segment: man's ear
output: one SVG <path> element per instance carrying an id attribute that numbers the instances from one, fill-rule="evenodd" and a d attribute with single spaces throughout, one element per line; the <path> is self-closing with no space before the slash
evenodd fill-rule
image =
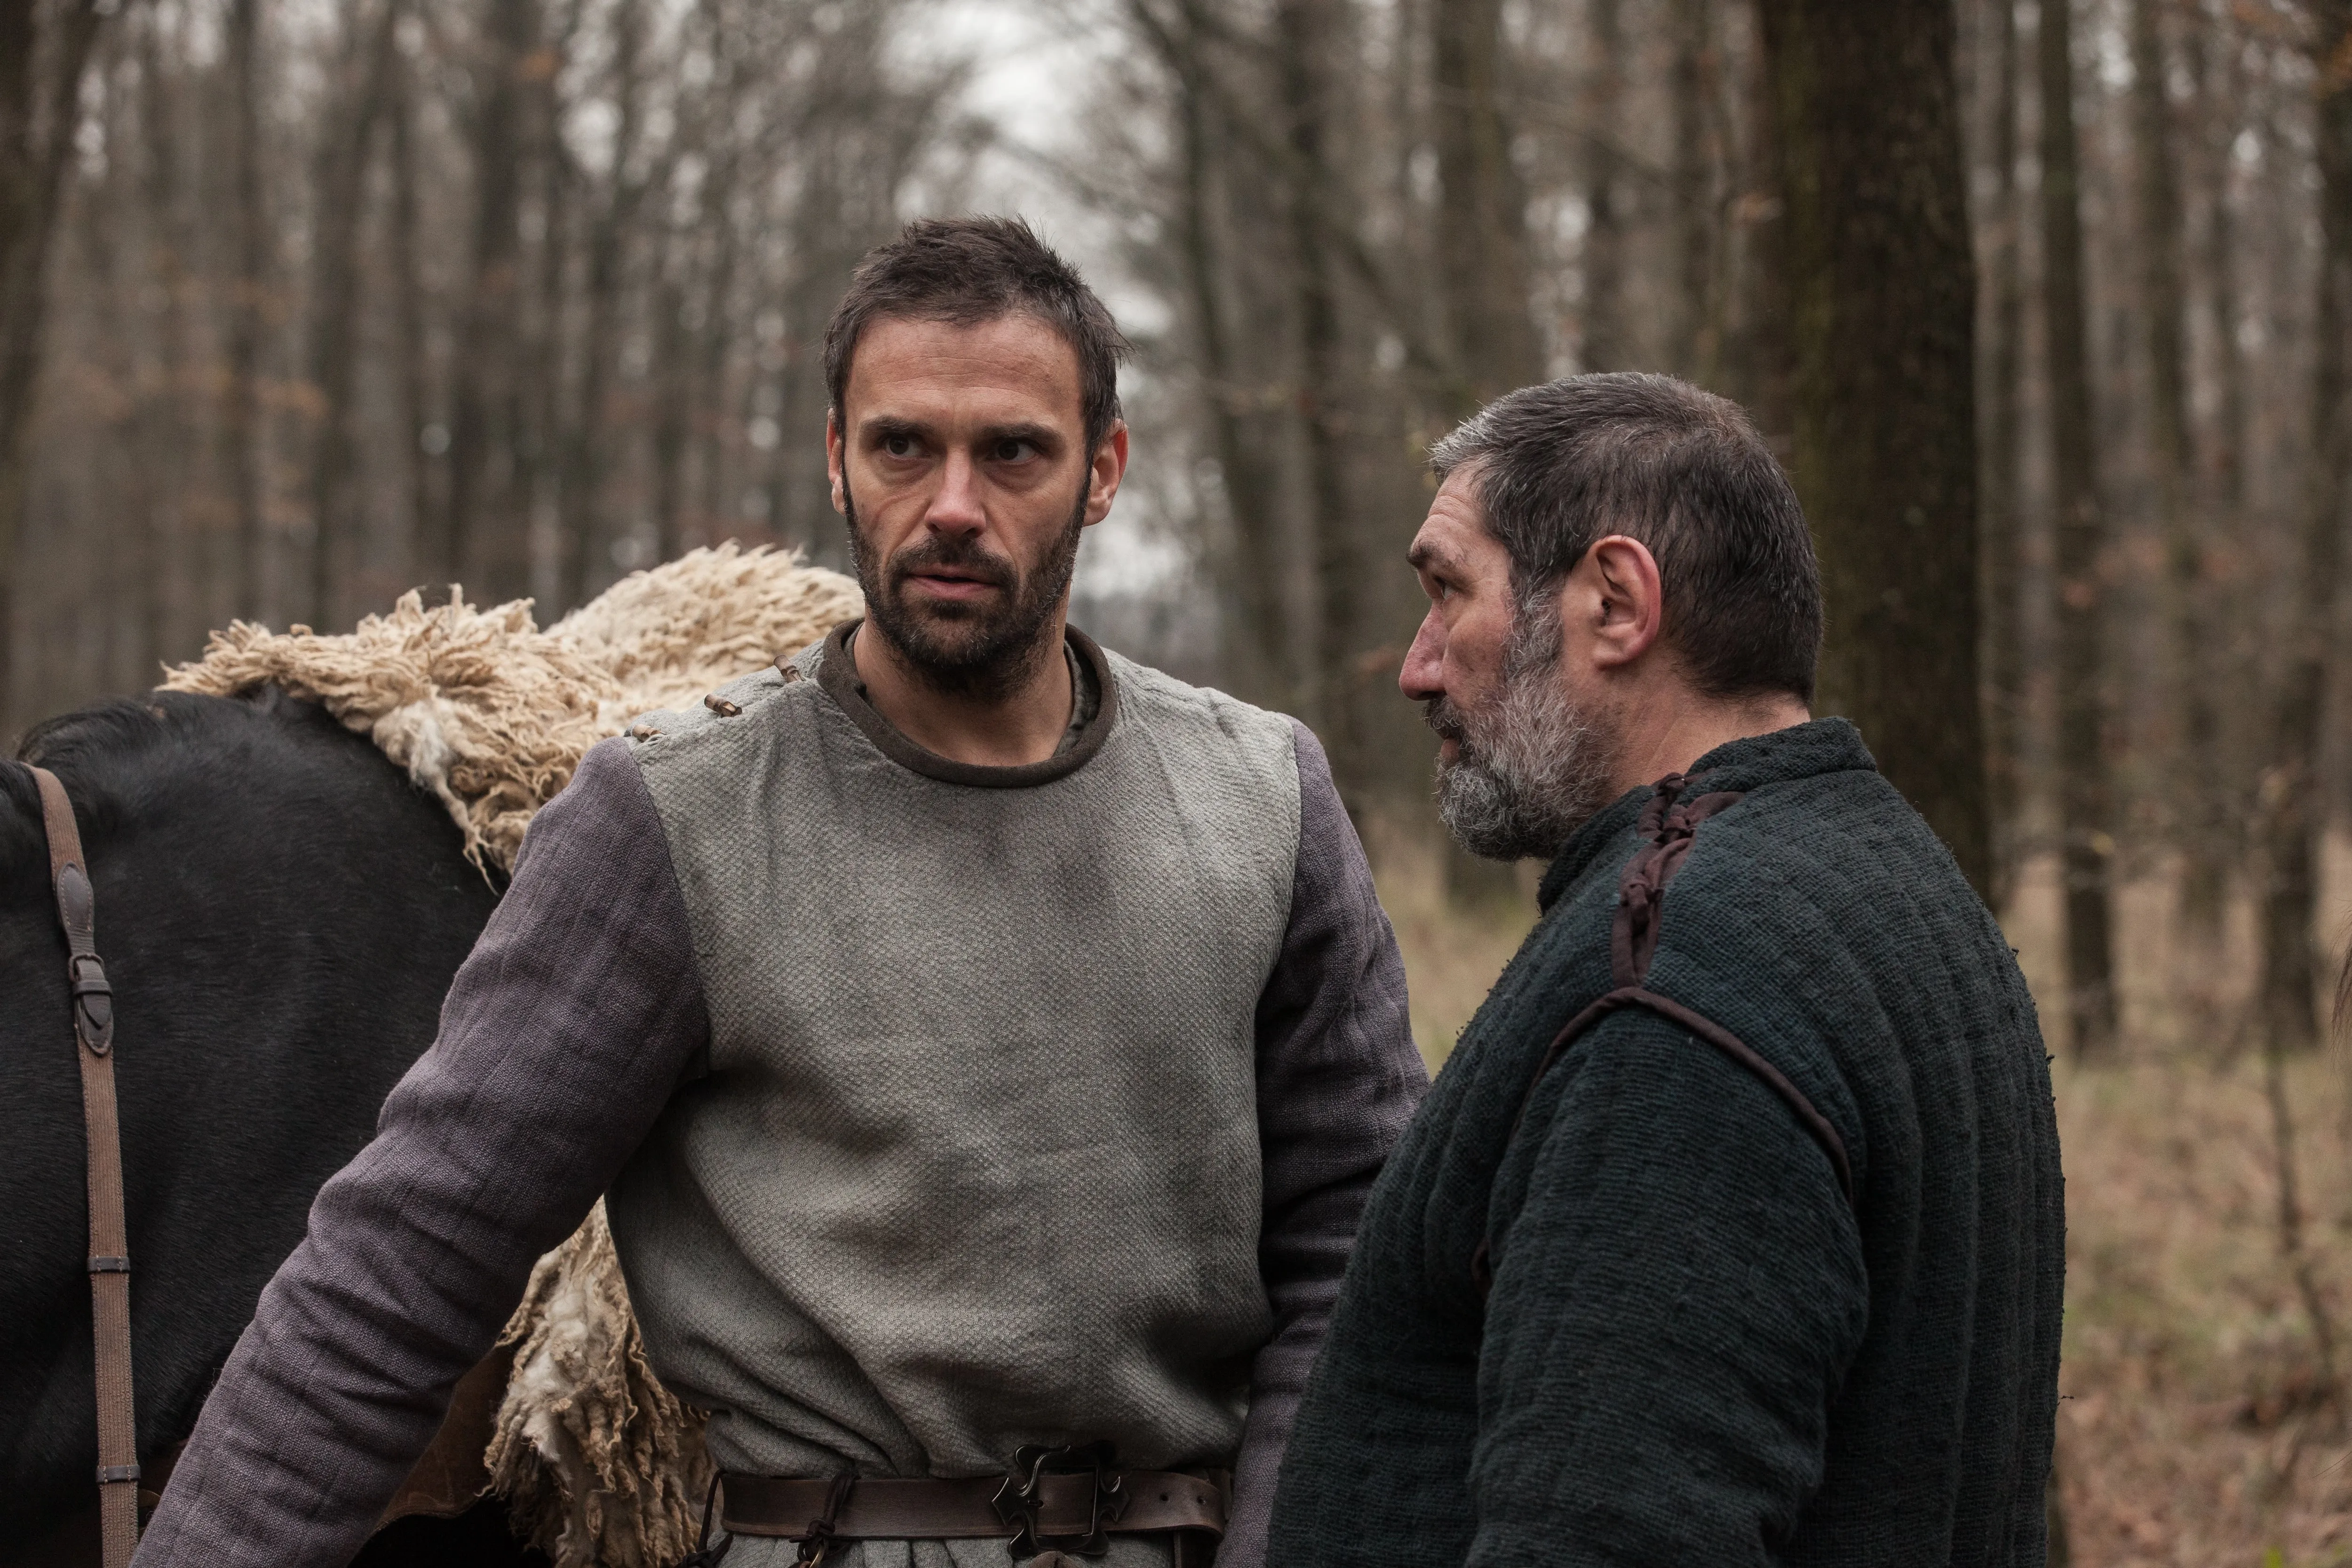
<path id="1" fill-rule="evenodd" d="M 1660 574 L 1653 553 L 1643 542 L 1622 535 L 1609 535 L 1596 542 L 1589 550 L 1586 562 L 1599 603 L 1594 632 L 1594 664 L 1602 668 L 1629 667 L 1637 661 L 1658 641 L 1663 626 L 1663 602 Z"/>
<path id="2" fill-rule="evenodd" d="M 1117 420 L 1093 454 L 1084 521 L 1087 526 L 1099 521 L 1109 513 L 1128 463 L 1129 443 L 1128 427 L 1122 420 Z"/>
<path id="3" fill-rule="evenodd" d="M 829 409 L 826 417 L 825 438 L 828 475 L 833 510 L 846 516 L 846 502 L 844 474 L 845 442 L 835 413 Z"/>

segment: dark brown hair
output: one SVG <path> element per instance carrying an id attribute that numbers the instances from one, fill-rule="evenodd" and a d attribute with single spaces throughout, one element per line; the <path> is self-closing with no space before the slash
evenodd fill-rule
<path id="1" fill-rule="evenodd" d="M 1615 532 L 1645 543 L 1658 562 L 1664 604 L 1664 637 L 1679 653 L 1700 691 L 1717 698 L 1780 690 L 1811 702 L 1824 620 L 1819 571 L 1805 519 L 1788 479 L 1742 409 L 1725 399 L 1664 374 L 1613 373 L 1572 377 L 1513 392 L 1489 405 L 1433 447 L 1431 465 L 1441 479 L 1458 469 L 1468 469 L 1491 531 L 1509 556 L 1517 614 L 1524 616 L 1546 600 L 1598 539 Z"/>
<path id="2" fill-rule="evenodd" d="M 857 341 L 876 319 L 898 317 L 971 326 L 1019 312 L 1034 316 L 1060 332 L 1077 357 L 1081 406 L 1088 455 L 1098 447 L 1120 416 L 1116 371 L 1129 348 L 1111 315 L 1073 267 L 1039 240 L 1024 221 L 1015 218 L 972 216 L 916 219 L 894 240 L 872 250 L 862 259 L 825 331 L 823 360 L 830 409 L 837 425 L 844 423 L 845 388 Z"/>

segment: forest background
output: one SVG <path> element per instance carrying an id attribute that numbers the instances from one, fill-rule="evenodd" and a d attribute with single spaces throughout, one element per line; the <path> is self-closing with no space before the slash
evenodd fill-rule
<path id="1" fill-rule="evenodd" d="M 1083 552 L 1076 619 L 1124 652 L 1306 717 L 1322 735 L 1406 945 L 1423 1050 L 1438 1064 L 1531 916 L 1526 875 L 1451 852 L 1428 809 L 1429 742 L 1392 680 L 1420 608 L 1401 554 L 1427 502 L 1426 444 L 1489 395 L 1549 375 L 1626 367 L 1676 373 L 1742 401 L 1790 468 L 1815 528 L 1831 602 L 1822 710 L 1848 713 L 2011 929 L 2052 1038 L 2070 1177 L 2070 1290 L 2057 1507 L 2063 1550 L 2081 1563 L 2352 1562 L 2352 1455 L 2337 1325 L 2352 1299 L 2352 1100 L 2323 1026 L 2352 886 L 2344 556 L 2352 289 L 2352 0 L 0 0 L 0 731 L 152 679 L 233 616 L 340 630 L 413 586 L 537 600 L 542 624 L 628 570 L 730 537 L 847 564 L 822 478 L 820 331 L 856 256 L 918 212 L 1024 210 L 1105 289 L 1139 349 L 1123 385 L 1139 458 L 1118 511 Z"/>

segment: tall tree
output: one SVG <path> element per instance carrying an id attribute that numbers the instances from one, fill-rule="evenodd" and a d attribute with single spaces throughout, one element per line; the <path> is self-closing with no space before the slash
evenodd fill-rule
<path id="1" fill-rule="evenodd" d="M 1202 386 L 1209 453 L 1215 464 L 1231 538 L 1210 557 L 1232 630 L 1228 651 L 1238 684 L 1282 705 L 1297 701 L 1297 692 L 1286 690 L 1285 561 L 1276 473 L 1253 435 L 1252 405 L 1258 402 L 1244 366 L 1244 306 L 1235 298 L 1234 271 L 1224 216 L 1229 161 L 1234 139 L 1226 128 L 1234 107 L 1221 84 L 1213 51 L 1217 28 L 1206 0 L 1177 0 L 1164 9 L 1150 0 L 1129 0 L 1129 16 L 1167 76 L 1174 127 L 1175 207 L 1179 287 L 1188 325 L 1194 372 Z"/>
<path id="2" fill-rule="evenodd" d="M 2067 1009 L 2075 1051 L 2087 1059 L 2107 1055 L 2114 1047 L 2117 1016 L 2113 978 L 2112 924 L 2113 792 L 2106 750 L 2105 517 L 2099 487 L 2084 293 L 2078 137 L 2074 108 L 2071 0 L 2045 0 L 2039 12 L 2037 73 L 2039 80 L 2042 279 L 2056 543 L 2060 805 L 2068 983 Z"/>
<path id="3" fill-rule="evenodd" d="M 2352 464 L 2352 432 L 2347 432 L 2346 332 L 2352 328 L 2352 5 L 2344 0 L 2310 0 L 2315 79 L 2315 123 L 2321 251 L 2313 318 L 2310 431 L 2298 565 L 2286 634 L 2285 665 L 2274 702 L 2260 827 L 2267 882 L 2261 909 L 2263 1023 L 2274 1049 L 2302 1046 L 2315 1037 L 2314 956 L 2316 842 L 2327 816 L 2315 766 L 2342 561 L 2347 464 Z"/>
<path id="4" fill-rule="evenodd" d="M 13 690 L 14 611 L 22 567 L 19 558 L 25 487 L 24 440 L 40 366 L 47 294 L 47 268 L 82 72 L 102 15 L 100 0 L 0 0 L 0 714 L 7 713 Z"/>
<path id="5" fill-rule="evenodd" d="M 1672 142 L 1670 241 L 1678 302 L 1672 363 L 1675 373 L 1708 384 L 1717 378 L 1719 353 L 1712 310 L 1715 222 L 1710 189 L 1710 110 L 1714 101 L 1709 66 L 1713 44 L 1711 0 L 1671 0 L 1668 17 L 1671 54 L 1668 82 L 1672 109 Z"/>
<path id="6" fill-rule="evenodd" d="M 228 373 L 221 424 L 224 465 L 227 468 L 237 531 L 236 600 L 238 615 L 258 620 L 269 616 L 270 555 L 267 510 L 265 403 L 262 372 L 271 247 L 264 171 L 262 26 L 259 0 L 230 0 L 226 32 L 230 75 L 227 85 L 234 132 L 231 171 L 236 259 L 231 295 L 227 344 Z"/>
<path id="7" fill-rule="evenodd" d="M 175 616 L 174 590 L 183 576 L 174 558 L 184 551 L 184 491 L 189 482 L 187 421 L 181 403 L 186 367 L 191 360 L 186 284 L 193 245 L 184 228 L 177 94 L 164 61 L 160 20 L 152 8 L 138 19 L 141 197 L 145 210 L 145 274 L 155 309 L 147 311 L 156 367 L 154 386 L 142 401 L 138 462 L 149 472 L 152 510 L 146 521 L 145 577 L 137 590 L 136 613 L 143 626 L 133 641 L 138 653 L 134 689 L 152 684 L 156 668 L 170 648 L 169 629 Z"/>
<path id="8" fill-rule="evenodd" d="M 1507 56 L 1501 0 L 1433 0 L 1431 9 L 1433 131 L 1442 195 L 1436 259 L 1461 382 L 1457 416 L 1495 396 L 1538 379 L 1539 364 L 1529 309 L 1529 275 L 1524 190 L 1512 160 L 1512 131 L 1505 105 L 1502 79 Z"/>
<path id="9" fill-rule="evenodd" d="M 1277 0 L 1274 14 L 1275 66 L 1286 114 L 1285 129 L 1290 167 L 1287 196 L 1289 281 L 1300 353 L 1299 398 L 1304 424 L 1307 493 L 1313 521 L 1316 639 L 1307 708 L 1335 758 L 1335 773 L 1342 779 L 1356 778 L 1360 760 L 1353 705 L 1354 671 L 1361 643 L 1364 603 L 1361 563 L 1349 501 L 1344 435 L 1349 370 L 1339 288 L 1339 258 L 1348 182 L 1337 147 L 1344 132 L 1339 104 L 1339 51 L 1349 35 L 1347 0 Z"/>
<path id="10" fill-rule="evenodd" d="M 476 598 L 495 602 L 529 591 L 528 499 L 516 473 L 524 423 L 520 310 L 522 299 L 521 206 L 530 145 L 546 116 L 535 110 L 551 88 L 556 61 L 542 50 L 539 0 L 490 0 L 478 54 L 483 95 L 474 108 L 471 143 L 474 184 L 469 275 L 451 412 L 450 486 L 447 507 L 423 540 L 425 572 L 436 584 L 465 579 Z"/>
<path id="11" fill-rule="evenodd" d="M 1580 358 L 1586 371 L 1620 370 L 1627 365 L 1622 300 L 1628 197 L 1619 138 L 1624 133 L 1620 114 L 1625 63 L 1621 0 L 1590 0 L 1589 86 L 1587 92 L 1586 204 L 1587 222 L 1583 255 L 1584 320 Z"/>
<path id="12" fill-rule="evenodd" d="M 619 374 L 621 321 L 628 244 L 641 205 L 656 182 L 637 165 L 645 125 L 645 8 L 625 4 L 612 16 L 611 97 L 616 112 L 610 168 L 588 221 L 587 255 L 583 302 L 581 401 L 565 437 L 560 491 L 563 511 L 559 594 L 563 608 L 584 601 L 593 590 L 601 555 L 611 543 L 606 520 L 606 490 L 610 475 L 609 405 Z"/>
<path id="13" fill-rule="evenodd" d="M 1990 863 L 1976 651 L 1978 597 L 1973 338 L 1975 300 L 1955 66 L 1954 8 L 1943 0 L 1887 0 L 1862 9 L 1830 0 L 1765 0 L 1760 8 L 1785 190 L 1794 405 L 1792 473 L 1820 549 L 1831 631 L 1822 670 L 1826 700 L 1858 723 L 1885 773 L 1937 829 L 1976 888 L 1989 889 Z"/>
<path id="14" fill-rule="evenodd" d="M 2211 765 L 2218 752 L 2220 726 L 2208 665 L 2203 520 L 2191 494 L 2194 458 L 2190 409 L 2185 230 L 2179 153 L 2172 122 L 2163 0 L 2134 0 L 2131 21 L 2132 114 L 2137 154 L 2141 314 L 2147 374 L 2150 465 L 2167 555 L 2175 700 L 2179 727 L 2170 783 L 2184 865 L 2181 908 L 2187 928 L 2209 943 L 2218 936 L 2223 854 Z"/>
<path id="15" fill-rule="evenodd" d="M 1984 110 L 1984 158 L 1990 175 L 1983 235 L 1986 325 L 1980 375 L 1982 602 L 1990 818 L 1992 831 L 1994 908 L 2003 907 L 2015 875 L 2017 822 L 2022 793 L 2021 739 L 2024 689 L 2019 610 L 2021 594 L 2021 387 L 2024 341 L 2024 294 L 2021 258 L 2023 210 L 2018 184 L 2018 37 L 2012 0 L 1983 0 L 1978 77 Z"/>
<path id="16" fill-rule="evenodd" d="M 399 0 L 380 0 L 370 26 L 352 28 L 336 66 L 333 100 L 317 158 L 308 375 L 318 416 L 309 463 L 307 499 L 312 524 L 307 615 L 321 631 L 340 625 L 339 584 L 357 524 L 352 414 L 359 362 L 360 238 L 367 178 L 377 125 L 392 101 L 398 65 L 397 32 L 404 8 Z"/>
<path id="17" fill-rule="evenodd" d="M 421 204 L 417 119 L 419 83 L 404 59 L 397 76 L 388 134 L 392 187 L 389 229 L 393 319 L 398 357 L 394 376 L 399 414 L 394 433 L 401 478 L 395 500 L 404 531 L 399 554 L 403 582 L 428 581 L 436 568 L 455 569 L 446 554 L 432 566 L 426 564 L 424 538 L 430 518 L 447 515 L 436 501 L 436 475 L 450 444 L 447 427 L 428 422 L 432 381 Z M 450 577 L 442 574 L 436 585 L 446 585 Z"/>

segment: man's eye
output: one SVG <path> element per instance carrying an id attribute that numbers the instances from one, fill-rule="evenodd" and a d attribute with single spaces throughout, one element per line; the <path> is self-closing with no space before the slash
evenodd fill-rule
<path id="1" fill-rule="evenodd" d="M 914 437 L 901 434 L 886 437 L 882 443 L 883 448 L 890 457 L 904 458 L 913 455 L 915 448 Z"/>
<path id="2" fill-rule="evenodd" d="M 1014 438 L 1006 438 L 996 443 L 992 454 L 996 460 L 1007 462 L 1021 461 L 1034 450 L 1031 442 Z"/>

